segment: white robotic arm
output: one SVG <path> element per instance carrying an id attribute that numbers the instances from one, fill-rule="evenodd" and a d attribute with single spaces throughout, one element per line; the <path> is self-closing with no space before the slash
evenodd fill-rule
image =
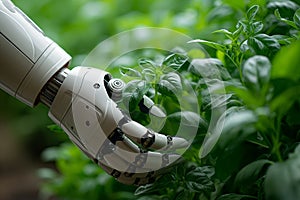
<path id="1" fill-rule="evenodd" d="M 138 123 L 133 121 L 120 110 L 115 102 L 122 94 L 122 90 L 125 85 L 121 80 L 112 78 L 110 74 L 104 71 L 87 67 L 77 67 L 71 70 L 66 68 L 71 58 L 68 54 L 55 43 L 44 35 L 42 31 L 21 11 L 8 0 L 0 0 L 0 88 L 32 107 L 41 102 L 50 107 L 49 117 L 57 124 L 63 128 L 73 142 L 88 156 L 101 166 L 108 173 L 123 183 L 140 185 L 151 182 L 173 164 L 180 159 L 179 155 L 172 152 L 179 148 L 184 148 L 188 146 L 188 142 L 181 138 L 162 135 L 146 128 Z M 155 106 L 151 99 L 145 96 L 141 101 L 144 111 L 161 117 L 165 117 L 163 112 Z"/>
<path id="2" fill-rule="evenodd" d="M 38 101 L 38 97 L 43 86 L 47 83 L 49 79 L 70 61 L 71 57 L 55 43 L 45 36 L 41 30 L 19 9 L 12 4 L 10 0 L 0 0 L 0 64 L 1 68 L 0 73 L 0 87 L 7 92 L 30 106 L 34 106 Z"/>

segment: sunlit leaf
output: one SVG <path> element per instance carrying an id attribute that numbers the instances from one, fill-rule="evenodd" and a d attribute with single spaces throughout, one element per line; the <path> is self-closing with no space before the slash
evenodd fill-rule
<path id="1" fill-rule="evenodd" d="M 168 56 L 164 59 L 163 64 L 164 65 L 167 67 L 169 67 L 175 70 L 179 70 L 186 62 L 187 64 L 188 58 L 186 56 L 179 54 L 172 54 Z"/>
<path id="2" fill-rule="evenodd" d="M 249 21 L 253 21 L 255 18 L 259 10 L 259 6 L 257 5 L 253 5 L 247 12 L 247 18 Z"/>
<path id="3" fill-rule="evenodd" d="M 223 64 L 219 59 L 211 58 L 206 58 L 202 59 L 193 59 L 188 69 L 188 71 L 189 71 L 199 76 L 204 78 L 223 79 L 223 80 L 230 79 L 230 75 L 226 69 L 223 65 Z"/>
<path id="4" fill-rule="evenodd" d="M 226 49 L 224 45 L 217 43 L 205 40 L 197 39 L 195 40 L 189 41 L 189 43 L 198 43 L 206 45 L 220 51 L 225 52 Z"/>
<path id="5" fill-rule="evenodd" d="M 134 77 L 140 77 L 142 76 L 140 72 L 134 69 L 127 67 L 122 67 L 124 66 L 120 67 L 120 71 L 121 75 L 125 76 Z"/>
<path id="6" fill-rule="evenodd" d="M 219 30 L 212 32 L 215 33 L 222 33 L 226 35 L 226 37 L 232 40 L 234 40 L 233 33 L 226 29 L 219 29 Z"/>
<path id="7" fill-rule="evenodd" d="M 242 32 L 243 28 L 243 26 L 238 26 L 236 31 L 234 31 L 232 35 L 235 40 L 239 37 Z"/>
<path id="8" fill-rule="evenodd" d="M 174 72 L 172 72 L 161 76 L 160 80 L 158 84 L 158 88 L 161 93 L 165 95 L 170 95 L 172 96 L 182 91 L 182 85 L 180 76 L 176 73 Z"/>
<path id="9" fill-rule="evenodd" d="M 262 31 L 264 26 L 262 22 L 254 22 L 252 25 L 253 29 L 253 33 L 256 34 L 257 34 Z"/>
<path id="10" fill-rule="evenodd" d="M 287 47 L 282 48 L 278 55 L 274 58 L 273 62 L 272 73 L 272 78 L 284 78 L 291 79 L 296 81 L 300 79 L 300 62 L 299 58 L 300 52 L 300 43 L 299 41 Z"/>
<path id="11" fill-rule="evenodd" d="M 256 92 L 258 92 L 270 81 L 271 64 L 268 58 L 263 56 L 255 56 L 250 58 L 245 62 L 245 63 L 243 67 L 243 76 L 245 83 L 248 87 Z"/>
<path id="12" fill-rule="evenodd" d="M 148 59 L 140 59 L 138 63 L 141 68 L 144 69 L 150 69 L 155 71 L 156 66 L 157 67 L 156 63 L 155 63 L 152 61 Z"/>

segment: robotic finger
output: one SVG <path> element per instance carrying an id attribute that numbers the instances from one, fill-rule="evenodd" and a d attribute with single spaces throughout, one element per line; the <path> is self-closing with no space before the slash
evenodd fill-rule
<path id="1" fill-rule="evenodd" d="M 176 164 L 180 161 L 180 156 L 175 154 L 162 154 L 154 152 L 145 152 L 140 154 L 133 159 L 135 160 L 130 160 L 126 161 L 125 158 L 131 158 L 126 153 L 122 155 L 117 151 L 112 154 L 105 156 L 104 160 L 99 160 L 97 163 L 109 174 L 115 178 L 119 181 L 126 184 L 143 185 L 154 181 L 163 174 L 167 172 Z M 121 166 L 125 168 L 123 170 L 112 168 L 114 166 Z M 165 164 L 164 168 L 161 166 Z"/>
<path id="2" fill-rule="evenodd" d="M 169 153 L 148 151 L 142 150 L 138 146 L 134 144 L 129 144 L 135 146 L 134 150 L 128 146 L 125 140 L 126 136 L 123 136 L 123 139 L 118 141 L 113 141 L 109 138 L 103 143 L 98 152 L 95 159 L 99 162 L 103 162 L 107 164 L 110 163 L 116 170 L 129 172 L 132 173 L 139 173 L 151 170 L 156 170 L 165 167 L 179 159 L 180 155 L 173 153 Z M 135 150 L 139 149 L 139 151 Z"/>
<path id="3" fill-rule="evenodd" d="M 160 134 L 146 128 L 140 124 L 134 121 L 128 121 L 121 125 L 121 127 L 122 131 L 130 138 L 136 142 L 141 144 L 143 148 L 147 149 L 150 148 L 158 150 L 173 150 L 187 147 L 188 143 L 185 139 L 177 137 L 165 136 L 167 135 Z"/>
<path id="4" fill-rule="evenodd" d="M 166 115 L 159 107 L 155 105 L 153 101 L 148 97 L 145 94 L 139 104 L 139 107 L 142 112 L 146 113 L 159 118 L 163 119 L 167 116 Z"/>

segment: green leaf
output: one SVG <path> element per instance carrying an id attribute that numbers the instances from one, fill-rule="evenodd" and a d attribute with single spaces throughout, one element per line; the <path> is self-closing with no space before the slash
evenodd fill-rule
<path id="1" fill-rule="evenodd" d="M 257 199 L 256 197 L 248 195 L 234 194 L 227 194 L 223 195 L 217 198 L 217 200 L 242 200 L 253 199 Z"/>
<path id="2" fill-rule="evenodd" d="M 293 154 L 291 154 L 287 160 L 283 162 L 274 164 L 275 165 L 270 166 L 267 172 L 265 181 L 265 185 L 266 199 L 269 200 L 293 200 L 300 199 L 300 172 L 299 174 L 300 168 L 300 145 L 298 145 Z"/>
<path id="3" fill-rule="evenodd" d="M 273 35 L 271 36 L 279 42 L 279 44 L 280 44 L 284 46 L 289 45 L 290 45 L 292 41 L 293 41 L 295 40 L 291 37 L 286 35 Z"/>
<path id="4" fill-rule="evenodd" d="M 174 70 L 178 70 L 186 64 L 188 60 L 188 57 L 187 57 L 183 55 L 174 53 L 175 54 L 172 54 L 166 57 L 163 61 L 163 66 L 171 67 Z"/>
<path id="5" fill-rule="evenodd" d="M 208 138 L 202 146 L 200 151 L 203 156 L 207 155 L 206 151 L 207 152 L 211 152 L 209 151 L 216 146 L 219 149 L 221 149 L 221 151 L 233 149 L 247 139 L 248 136 L 254 132 L 254 126 L 257 121 L 257 116 L 252 111 L 246 110 L 242 110 L 238 107 L 230 107 L 226 112 L 222 114 L 222 115 L 216 123 L 216 128 L 222 130 L 221 134 L 217 134 L 207 133 L 210 134 Z"/>
<path id="6" fill-rule="evenodd" d="M 155 71 L 155 68 L 159 67 L 152 61 L 148 59 L 140 59 L 138 63 L 141 68 L 144 69 L 150 69 L 154 71 Z"/>
<path id="7" fill-rule="evenodd" d="M 222 132 L 221 135 L 217 144 L 221 149 L 225 149 L 227 147 L 234 148 L 234 146 L 238 145 L 242 142 L 251 134 L 255 131 L 254 126 L 258 119 L 254 112 L 253 112 L 249 110 L 239 110 L 239 108 L 232 107 L 225 112 L 220 118 L 221 120 L 224 116 L 225 118 L 225 123 L 223 124 L 217 124 L 218 128 L 222 128 Z M 222 122 L 222 120 L 219 121 Z"/>
<path id="8" fill-rule="evenodd" d="M 259 10 L 259 6 L 257 5 L 253 5 L 247 12 L 247 18 L 249 21 L 253 21 L 255 18 Z"/>
<path id="9" fill-rule="evenodd" d="M 300 28 L 300 9 L 298 9 L 295 13 L 293 18 L 294 22 L 298 28 L 299 30 Z"/>
<path id="10" fill-rule="evenodd" d="M 262 31 L 263 27 L 264 27 L 263 23 L 259 21 L 260 22 L 254 22 L 252 25 L 253 33 L 256 34 L 257 34 Z"/>
<path id="11" fill-rule="evenodd" d="M 268 58 L 264 56 L 253 56 L 246 61 L 243 67 L 243 75 L 244 81 L 247 87 L 256 92 L 260 92 L 262 88 L 267 85 L 270 79 L 271 65 L 271 64 Z"/>
<path id="12" fill-rule="evenodd" d="M 259 34 L 252 37 L 251 36 L 248 40 L 248 45 L 255 53 L 259 55 L 272 56 L 280 49 L 280 45 L 276 39 L 268 35 L 264 34 Z"/>
<path id="13" fill-rule="evenodd" d="M 154 71 L 151 69 L 143 69 L 142 72 L 142 74 L 144 78 L 148 83 L 155 82 L 156 75 Z"/>
<path id="14" fill-rule="evenodd" d="M 217 30 L 212 33 L 220 33 L 227 34 L 231 36 L 232 34 L 233 33 L 226 29 L 219 29 L 221 30 Z"/>
<path id="15" fill-rule="evenodd" d="M 134 80 L 127 83 L 127 84 L 123 91 L 123 102 L 130 112 L 138 108 L 138 105 L 141 100 L 146 93 L 147 93 L 149 89 L 149 85 L 144 81 L 140 80 Z"/>
<path id="16" fill-rule="evenodd" d="M 119 69 L 122 76 L 136 77 L 140 77 L 142 76 L 140 72 L 134 69 L 126 67 L 120 67 L 120 69 Z"/>
<path id="17" fill-rule="evenodd" d="M 176 73 L 174 72 L 170 72 L 170 73 L 163 75 L 160 78 L 160 80 L 158 84 L 158 88 L 159 92 L 160 92 L 164 95 L 172 96 L 177 94 L 182 91 L 182 85 L 180 76 Z"/>
<path id="18" fill-rule="evenodd" d="M 273 61 L 273 66 L 271 76 L 273 78 L 285 78 L 297 81 L 300 79 L 300 61 L 299 57 L 300 53 L 300 41 L 298 41 L 293 44 L 287 47 L 282 48 L 278 54 L 276 56 Z"/>
<path id="19" fill-rule="evenodd" d="M 191 171 L 187 173 L 185 178 L 188 189 L 195 192 L 211 192 L 215 190 L 214 184 L 210 179 L 214 174 L 214 168 L 207 166 L 203 167 L 197 167 Z"/>
<path id="20" fill-rule="evenodd" d="M 264 160 L 258 160 L 251 163 L 247 165 L 238 172 L 235 179 L 235 186 L 238 187 L 247 186 L 254 183 L 259 177 L 264 167 L 264 166 L 272 164 L 273 163 L 269 160 L 262 159 Z"/>
<path id="21" fill-rule="evenodd" d="M 226 29 L 219 29 L 221 30 L 217 30 L 212 33 L 222 33 L 226 35 L 226 37 L 232 40 L 234 40 L 233 33 L 229 31 Z"/>
<path id="22" fill-rule="evenodd" d="M 135 190 L 134 194 L 137 195 L 145 195 L 156 194 L 164 188 L 165 188 L 166 183 L 170 184 L 169 185 L 169 187 L 174 187 L 173 179 L 172 174 L 173 173 L 167 173 L 163 176 L 161 177 L 153 183 L 140 186 Z"/>
<path id="23" fill-rule="evenodd" d="M 187 43 L 198 43 L 206 45 L 220 51 L 224 52 L 226 51 L 226 47 L 223 45 L 213 42 L 205 40 L 197 39 L 195 40 L 190 41 Z"/>
<path id="24" fill-rule="evenodd" d="M 274 14 L 277 18 L 279 20 L 295 28 L 297 28 L 297 27 L 295 23 L 295 22 L 289 20 L 281 17 L 280 13 L 278 9 L 277 8 L 274 12 Z"/>
<path id="25" fill-rule="evenodd" d="M 157 187 L 156 188 L 157 184 L 146 184 L 148 185 L 138 187 L 135 192 L 134 194 L 137 195 L 143 195 L 148 194 L 159 191 L 160 189 L 161 188 Z"/>
<path id="26" fill-rule="evenodd" d="M 238 39 L 238 38 L 242 32 L 243 30 L 243 26 L 238 26 L 237 30 L 233 32 L 233 34 L 232 35 L 235 40 Z"/>
<path id="27" fill-rule="evenodd" d="M 226 80 L 231 78 L 230 74 L 228 72 L 219 59 L 211 58 L 206 58 L 202 59 L 193 59 L 188 69 L 188 71 L 192 72 L 192 73 L 204 78 L 221 79 Z"/>
<path id="28" fill-rule="evenodd" d="M 274 12 L 274 14 L 277 18 L 278 19 L 280 20 L 282 18 L 280 14 L 279 9 L 276 9 Z"/>

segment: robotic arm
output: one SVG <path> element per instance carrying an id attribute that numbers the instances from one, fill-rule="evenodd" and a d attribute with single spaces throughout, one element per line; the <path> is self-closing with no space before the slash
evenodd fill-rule
<path id="1" fill-rule="evenodd" d="M 16 98 L 32 107 L 41 102 L 50 107 L 49 116 L 55 123 L 62 127 L 69 137 L 84 153 L 98 164 L 108 173 L 123 183 L 140 185 L 152 182 L 174 163 L 180 160 L 180 156 L 172 152 L 180 148 L 184 148 L 188 146 L 187 140 L 181 138 L 162 135 L 146 128 L 137 122 L 133 121 L 120 110 L 115 102 L 121 97 L 125 83 L 118 79 L 113 79 L 110 74 L 102 70 L 86 67 L 77 67 L 71 70 L 67 69 L 71 57 L 53 41 L 45 36 L 43 32 L 20 10 L 12 4 L 10 0 L 0 0 L 0 88 Z M 143 111 L 161 117 L 165 117 L 164 113 L 145 95 L 141 102 L 143 106 Z"/>

